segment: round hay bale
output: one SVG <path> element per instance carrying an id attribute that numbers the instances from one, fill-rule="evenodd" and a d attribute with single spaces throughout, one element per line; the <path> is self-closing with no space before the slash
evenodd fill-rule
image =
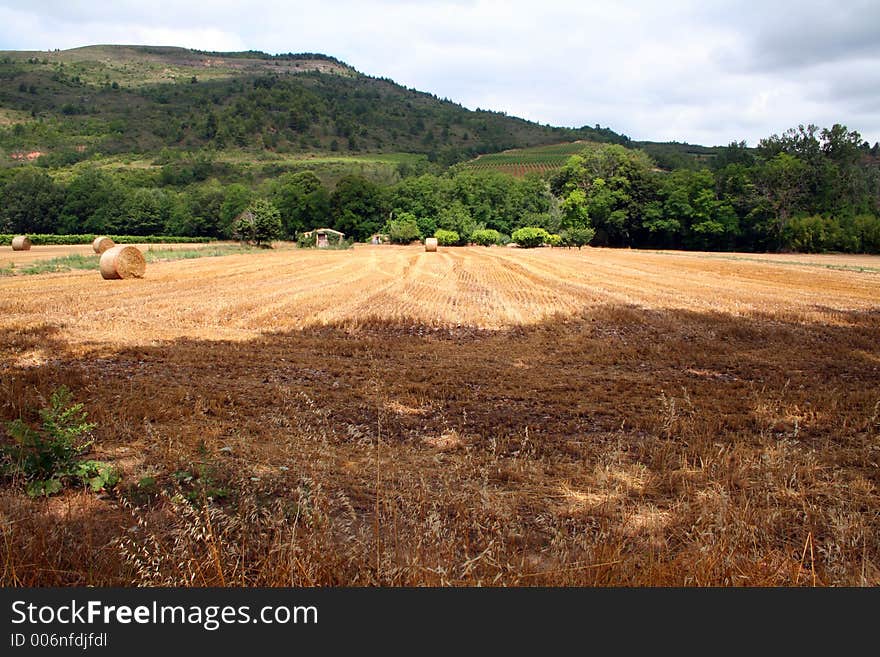
<path id="1" fill-rule="evenodd" d="M 100 236 L 95 238 L 92 245 L 94 250 L 96 254 L 101 254 L 115 246 L 114 241 L 108 237 L 104 236 Z"/>
<path id="2" fill-rule="evenodd" d="M 100 260 L 100 269 L 103 279 L 119 279 L 142 278 L 146 268 L 146 262 L 143 254 L 137 247 L 130 245 L 118 245 L 109 249 L 102 254 Z"/>
<path id="3" fill-rule="evenodd" d="M 436 252 L 438 247 L 438 242 L 437 238 L 430 237 L 432 238 L 426 238 L 425 243 L 425 252 Z"/>
<path id="4" fill-rule="evenodd" d="M 15 236 L 12 241 L 12 249 L 16 251 L 21 251 L 30 250 L 31 246 L 31 241 L 28 236 Z"/>

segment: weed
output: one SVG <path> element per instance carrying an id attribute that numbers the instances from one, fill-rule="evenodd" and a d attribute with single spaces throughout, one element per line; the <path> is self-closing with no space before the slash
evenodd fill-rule
<path id="1" fill-rule="evenodd" d="M 5 472 L 13 477 L 22 476 L 26 482 L 26 490 L 31 497 L 47 496 L 60 492 L 67 483 L 76 482 L 86 485 L 96 492 L 113 486 L 118 482 L 118 475 L 111 465 L 101 461 L 81 459 L 82 455 L 88 452 L 93 442 L 89 437 L 96 424 L 87 422 L 87 416 L 82 403 L 72 403 L 70 391 L 63 385 L 52 395 L 48 406 L 40 410 L 41 425 L 39 429 L 32 428 L 19 418 L 7 424 L 7 432 L 13 440 L 13 444 L 0 447 Z"/>

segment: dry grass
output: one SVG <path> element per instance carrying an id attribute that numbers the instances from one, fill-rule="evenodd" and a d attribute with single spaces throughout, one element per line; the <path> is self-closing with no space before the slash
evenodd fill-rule
<path id="1" fill-rule="evenodd" d="M 0 281 L 0 413 L 6 420 L 25 414 L 61 383 L 75 391 L 98 424 L 98 457 L 114 461 L 124 472 L 123 487 L 105 498 L 75 491 L 47 501 L 32 501 L 8 487 L 0 498 L 2 584 L 385 585 L 879 585 L 880 573 L 880 275 L 820 267 L 618 251 L 455 249 L 425 255 L 423 248 L 360 247 L 348 252 L 291 251 L 152 265 L 149 278 L 96 289 L 89 275 L 52 275 Z"/>
<path id="2" fill-rule="evenodd" d="M 29 251 L 15 252 L 5 246 L 0 252 L 0 268 L 12 266 L 16 268 L 26 267 L 41 261 L 55 259 L 73 255 L 94 256 L 95 252 L 92 244 L 84 244 L 80 245 L 33 245 Z M 143 251 L 163 249 L 191 250 L 206 248 L 214 248 L 219 245 L 228 244 L 223 242 L 207 243 L 155 244 L 137 244 L 136 246 Z"/>

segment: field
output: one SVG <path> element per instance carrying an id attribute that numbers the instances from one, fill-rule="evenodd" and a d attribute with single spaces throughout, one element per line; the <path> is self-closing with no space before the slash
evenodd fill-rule
<path id="1" fill-rule="evenodd" d="M 463 168 L 478 171 L 490 171 L 506 173 L 514 176 L 523 177 L 528 174 L 546 174 L 560 169 L 571 156 L 582 153 L 588 142 L 580 141 L 564 143 L 520 149 L 515 149 L 480 156 L 463 164 Z"/>
<path id="2" fill-rule="evenodd" d="M 124 474 L 118 487 L 101 495 L 77 490 L 33 501 L 12 485 L 0 489 L 2 585 L 15 585 L 635 585 L 880 585 L 880 258 L 549 249 L 455 248 L 428 255 L 421 248 L 358 245 L 351 251 L 322 252 L 285 247 L 270 252 L 151 264 L 144 280 L 102 282 L 90 271 L 0 279 L 0 417 L 33 419 L 52 391 L 66 384 L 96 423 L 93 457 L 112 461 Z"/>
<path id="3" fill-rule="evenodd" d="M 42 261 L 71 256 L 92 256 L 96 255 L 91 244 L 83 244 L 81 245 L 36 245 L 25 251 L 14 251 L 8 246 L 0 247 L 0 269 L 11 267 L 16 268 L 24 267 Z M 207 242 L 203 243 L 188 243 L 148 244 L 135 244 L 140 250 L 147 251 L 152 249 L 173 250 L 191 250 L 209 248 L 216 246 L 221 243 L 216 242 L 212 243 Z"/>

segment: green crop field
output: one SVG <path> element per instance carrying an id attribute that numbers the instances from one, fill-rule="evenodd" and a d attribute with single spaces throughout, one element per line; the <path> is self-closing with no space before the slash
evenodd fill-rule
<path id="1" fill-rule="evenodd" d="M 560 169 L 572 155 L 581 153 L 589 142 L 581 140 L 578 141 L 520 149 L 513 149 L 497 153 L 483 155 L 473 160 L 463 163 L 460 167 L 476 171 L 495 171 L 522 177 L 532 173 L 541 175 Z"/>

